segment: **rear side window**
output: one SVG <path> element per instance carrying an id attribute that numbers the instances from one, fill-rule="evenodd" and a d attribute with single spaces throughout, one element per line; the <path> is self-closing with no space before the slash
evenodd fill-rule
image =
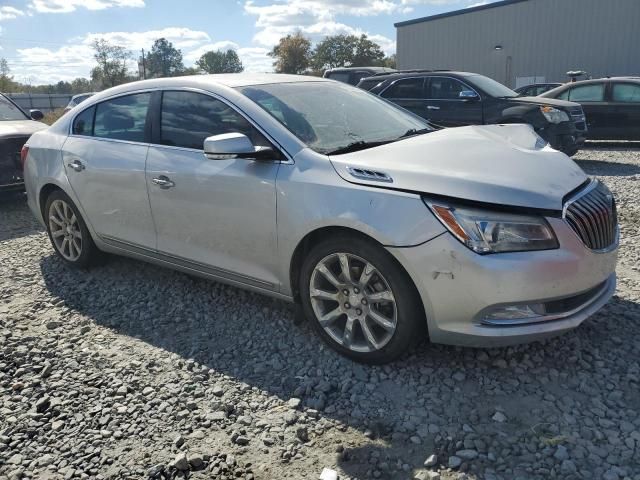
<path id="1" fill-rule="evenodd" d="M 424 98 L 424 78 L 409 78 L 407 79 L 399 80 L 386 89 L 382 95 L 384 98 L 407 99 L 419 99 Z"/>
<path id="2" fill-rule="evenodd" d="M 96 106 L 94 129 L 93 136 L 103 138 L 141 142 L 145 142 L 145 131 L 146 119 L 150 101 L 151 93 L 141 93 L 116 98 L 101 103 Z"/>
<path id="3" fill-rule="evenodd" d="M 591 84 L 587 85 L 577 86 L 570 89 L 568 97 L 568 100 L 578 102 L 600 102 L 604 101 L 604 84 Z"/>
<path id="4" fill-rule="evenodd" d="M 93 136 L 93 124 L 94 120 L 95 106 L 92 106 L 79 114 L 75 119 L 73 123 L 72 132 L 74 135 L 89 136 Z"/>
<path id="5" fill-rule="evenodd" d="M 263 146 L 269 146 L 268 141 L 240 114 L 223 102 L 207 95 L 192 92 L 172 91 L 164 91 L 162 98 L 160 144 L 202 150 L 204 141 L 207 137 L 227 133 L 241 133 L 250 138 L 254 145 Z"/>
<path id="6" fill-rule="evenodd" d="M 468 91 L 471 89 L 460 82 L 452 78 L 440 77 L 431 77 L 428 97 L 429 99 L 452 100 L 456 100 L 460 98 L 459 95 L 461 91 Z"/>
<path id="7" fill-rule="evenodd" d="M 369 79 L 363 80 L 358 84 L 358 87 L 363 89 L 369 91 L 376 86 L 382 82 L 380 79 L 370 78 Z"/>
<path id="8" fill-rule="evenodd" d="M 334 73 L 329 73 L 327 78 L 345 83 L 349 83 L 350 79 L 350 73 L 348 72 L 332 72 Z"/>
<path id="9" fill-rule="evenodd" d="M 636 84 L 613 84 L 613 93 L 612 97 L 614 102 L 633 103 L 640 103 L 640 85 Z"/>

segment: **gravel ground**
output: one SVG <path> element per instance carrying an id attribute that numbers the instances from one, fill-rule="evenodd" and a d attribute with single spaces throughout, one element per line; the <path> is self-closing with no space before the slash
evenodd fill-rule
<path id="1" fill-rule="evenodd" d="M 324 467 L 337 471 L 341 479 L 627 479 L 640 480 L 640 149 L 623 148 L 624 144 L 594 144 L 575 158 L 588 173 L 605 179 L 618 199 L 622 232 L 617 295 L 600 313 L 561 338 L 513 348 L 477 350 L 423 344 L 401 361 L 385 367 L 366 367 L 349 362 L 321 345 L 308 325 L 294 326 L 292 307 L 279 301 L 127 259 L 114 258 L 90 272 L 69 270 L 54 256 L 45 234 L 32 218 L 21 195 L 2 196 L 0 210 L 0 478 L 124 478 L 317 479 Z"/>

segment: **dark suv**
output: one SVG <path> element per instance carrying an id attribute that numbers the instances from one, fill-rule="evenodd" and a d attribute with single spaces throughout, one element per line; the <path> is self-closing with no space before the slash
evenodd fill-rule
<path id="1" fill-rule="evenodd" d="M 586 131 L 586 124 L 582 107 L 578 104 L 567 101 L 536 97 L 519 97 L 517 93 L 503 85 L 487 77 L 477 74 L 463 72 L 417 70 L 386 74 L 380 74 L 361 80 L 358 86 L 399 105 L 428 120 L 435 125 L 441 127 L 451 127 L 482 124 L 521 123 L 530 124 L 541 137 L 550 143 L 552 147 L 569 155 L 574 155 L 584 143 Z"/>
<path id="2" fill-rule="evenodd" d="M 340 67 L 327 70 L 324 72 L 323 77 L 354 85 L 358 84 L 362 78 L 368 77 L 379 74 L 395 72 L 395 69 L 384 67 L 377 67 Z"/>

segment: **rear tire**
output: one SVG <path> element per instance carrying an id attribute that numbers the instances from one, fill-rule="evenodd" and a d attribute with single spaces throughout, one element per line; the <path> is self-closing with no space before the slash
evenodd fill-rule
<path id="1" fill-rule="evenodd" d="M 337 237 L 325 240 L 313 247 L 304 260 L 300 274 L 300 295 L 304 313 L 318 334 L 329 346 L 343 355 L 359 362 L 371 364 L 383 364 L 393 361 L 405 353 L 422 337 L 421 333 L 425 332 L 424 310 L 418 293 L 412 281 L 394 258 L 380 246 L 372 241 L 354 236 L 342 235 Z"/>
<path id="2" fill-rule="evenodd" d="M 68 195 L 60 190 L 54 190 L 47 198 L 44 211 L 44 219 L 46 224 L 48 236 L 57 255 L 69 265 L 76 268 L 86 268 L 99 262 L 102 258 L 102 254 L 96 246 L 86 225 L 78 209 Z"/>

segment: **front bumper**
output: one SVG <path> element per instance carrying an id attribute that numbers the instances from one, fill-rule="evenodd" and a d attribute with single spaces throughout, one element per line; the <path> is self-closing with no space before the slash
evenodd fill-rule
<path id="1" fill-rule="evenodd" d="M 556 250 L 478 255 L 464 246 L 448 233 L 443 234 L 427 243 L 413 247 L 388 249 L 402 264 L 414 281 L 423 301 L 431 340 L 436 343 L 481 347 L 503 346 L 539 340 L 560 334 L 576 327 L 606 304 L 615 291 L 616 280 L 617 244 L 607 252 L 597 253 L 588 249 L 562 219 L 548 218 L 558 237 L 560 248 Z M 484 314 L 493 308 L 506 305 L 539 304 L 553 305 L 556 311 L 528 322 L 496 322 L 490 324 L 484 320 Z"/>
<path id="2" fill-rule="evenodd" d="M 576 123 L 572 121 L 556 124 L 549 124 L 542 130 L 538 132 L 540 136 L 546 140 L 555 149 L 564 152 L 574 152 L 584 147 L 586 136 L 586 130 L 580 130 L 576 128 Z"/>

